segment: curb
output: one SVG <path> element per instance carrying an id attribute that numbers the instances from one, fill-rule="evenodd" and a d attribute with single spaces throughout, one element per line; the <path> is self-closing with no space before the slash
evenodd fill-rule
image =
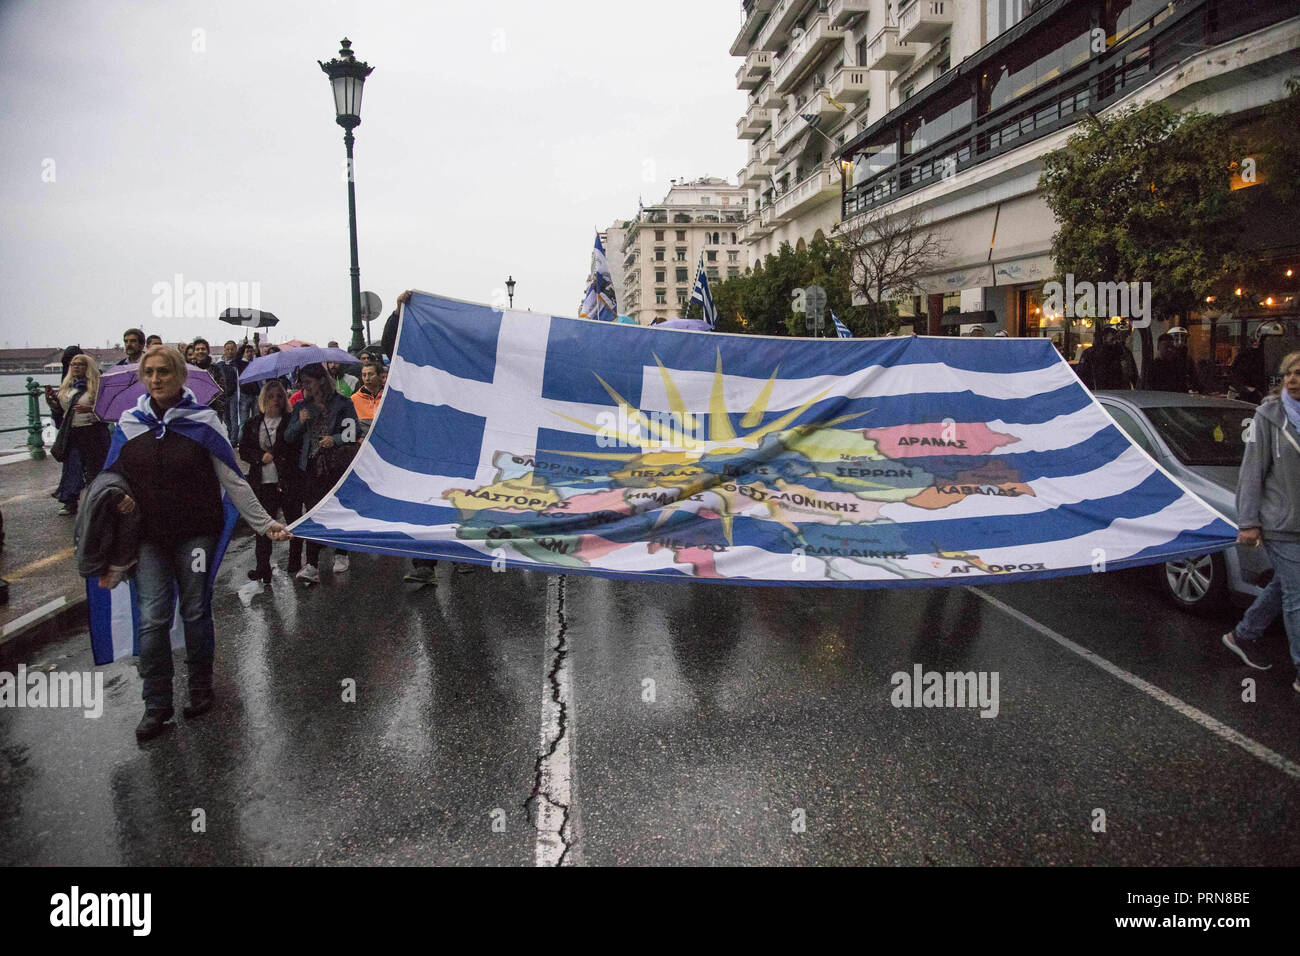
<path id="1" fill-rule="evenodd" d="M 46 604 L 18 618 L 6 625 L 0 635 L 0 661 L 10 660 L 31 650 L 42 642 L 59 636 L 71 626 L 84 626 L 86 622 L 86 595 L 83 587 L 56 597 Z"/>

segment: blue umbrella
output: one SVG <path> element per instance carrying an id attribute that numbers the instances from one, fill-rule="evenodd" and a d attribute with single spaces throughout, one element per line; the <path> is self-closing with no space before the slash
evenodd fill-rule
<path id="1" fill-rule="evenodd" d="M 651 328 L 687 330 L 709 332 L 714 331 L 712 327 L 705 321 L 696 319 L 674 318 L 652 326 Z"/>
<path id="2" fill-rule="evenodd" d="M 356 358 L 342 349 L 323 347 L 303 347 L 284 350 L 254 359 L 238 377 L 241 384 L 289 375 L 296 369 L 315 363 L 337 362 L 349 364 L 356 362 Z"/>

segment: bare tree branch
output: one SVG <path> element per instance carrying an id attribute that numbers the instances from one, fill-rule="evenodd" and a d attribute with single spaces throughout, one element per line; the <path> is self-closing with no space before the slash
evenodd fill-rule
<path id="1" fill-rule="evenodd" d="M 947 254 L 944 240 L 927 227 L 916 208 L 888 215 L 880 209 L 870 210 L 840 225 L 836 230 L 836 241 L 847 252 L 851 266 L 850 287 L 855 298 L 864 299 L 869 306 L 878 311 L 889 299 L 922 292 L 919 278 L 937 270 Z"/>

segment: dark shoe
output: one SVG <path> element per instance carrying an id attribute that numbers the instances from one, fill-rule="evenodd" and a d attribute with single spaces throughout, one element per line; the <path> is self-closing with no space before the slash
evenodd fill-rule
<path id="1" fill-rule="evenodd" d="M 414 583 L 424 585 L 430 585 L 435 584 L 435 569 L 431 567 L 421 567 L 417 566 L 404 576 L 403 581 L 409 583 Z"/>
<path id="2" fill-rule="evenodd" d="M 270 570 L 257 567 L 246 572 L 249 580 L 254 581 L 261 580 L 268 581 L 270 576 Z"/>
<path id="3" fill-rule="evenodd" d="M 144 716 L 136 728 L 136 737 L 139 742 L 145 742 L 158 736 L 164 731 L 166 723 L 173 718 L 174 712 L 172 708 L 164 709 L 146 709 Z"/>
<path id="4" fill-rule="evenodd" d="M 190 691 L 190 701 L 183 709 L 183 715 L 187 720 L 199 717 L 211 710 L 215 700 L 212 688 L 195 688 Z"/>
<path id="5" fill-rule="evenodd" d="M 1256 641 L 1238 641 L 1233 630 L 1222 636 L 1222 644 L 1250 667 L 1261 670 L 1267 670 L 1271 668 L 1271 664 L 1263 657 L 1255 645 Z"/>

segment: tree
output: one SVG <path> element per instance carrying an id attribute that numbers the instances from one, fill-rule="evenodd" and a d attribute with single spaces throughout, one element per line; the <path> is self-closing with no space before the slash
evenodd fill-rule
<path id="1" fill-rule="evenodd" d="M 805 314 L 794 312 L 795 292 L 818 284 L 827 291 L 827 308 L 843 321 L 856 336 L 878 336 L 891 334 L 899 328 L 896 313 L 891 303 L 880 309 L 852 305 L 850 258 L 844 242 L 818 236 L 800 250 L 783 242 L 775 254 L 768 255 L 744 274 L 718 284 L 712 289 L 719 316 L 719 331 L 773 335 L 808 336 Z M 824 334 L 832 334 L 828 315 Z"/>
<path id="2" fill-rule="evenodd" d="M 1224 118 L 1191 112 L 1179 113 L 1158 102 L 1104 119 L 1091 114 L 1061 150 L 1047 156 L 1039 187 L 1059 226 L 1053 238 L 1052 251 L 1060 278 L 1072 273 L 1075 282 L 1150 282 L 1152 312 L 1162 318 L 1185 317 L 1247 264 L 1238 249 L 1229 189 L 1237 150 Z M 1142 383 L 1147 385 L 1152 354 L 1151 329 L 1141 327 Z"/>
<path id="3" fill-rule="evenodd" d="M 1291 77 L 1286 82 L 1287 96 L 1271 104 L 1268 109 L 1264 152 L 1267 159 L 1268 179 L 1280 202 L 1290 203 L 1300 197 L 1300 77 Z"/>
<path id="4" fill-rule="evenodd" d="M 894 313 L 892 302 L 898 298 L 923 293 L 920 278 L 938 268 L 946 256 L 945 245 L 939 236 L 928 229 L 919 211 L 914 208 L 890 215 L 878 206 L 841 224 L 835 229 L 836 245 L 841 251 L 852 298 L 864 300 L 862 308 L 868 321 L 875 323 L 887 322 Z"/>

